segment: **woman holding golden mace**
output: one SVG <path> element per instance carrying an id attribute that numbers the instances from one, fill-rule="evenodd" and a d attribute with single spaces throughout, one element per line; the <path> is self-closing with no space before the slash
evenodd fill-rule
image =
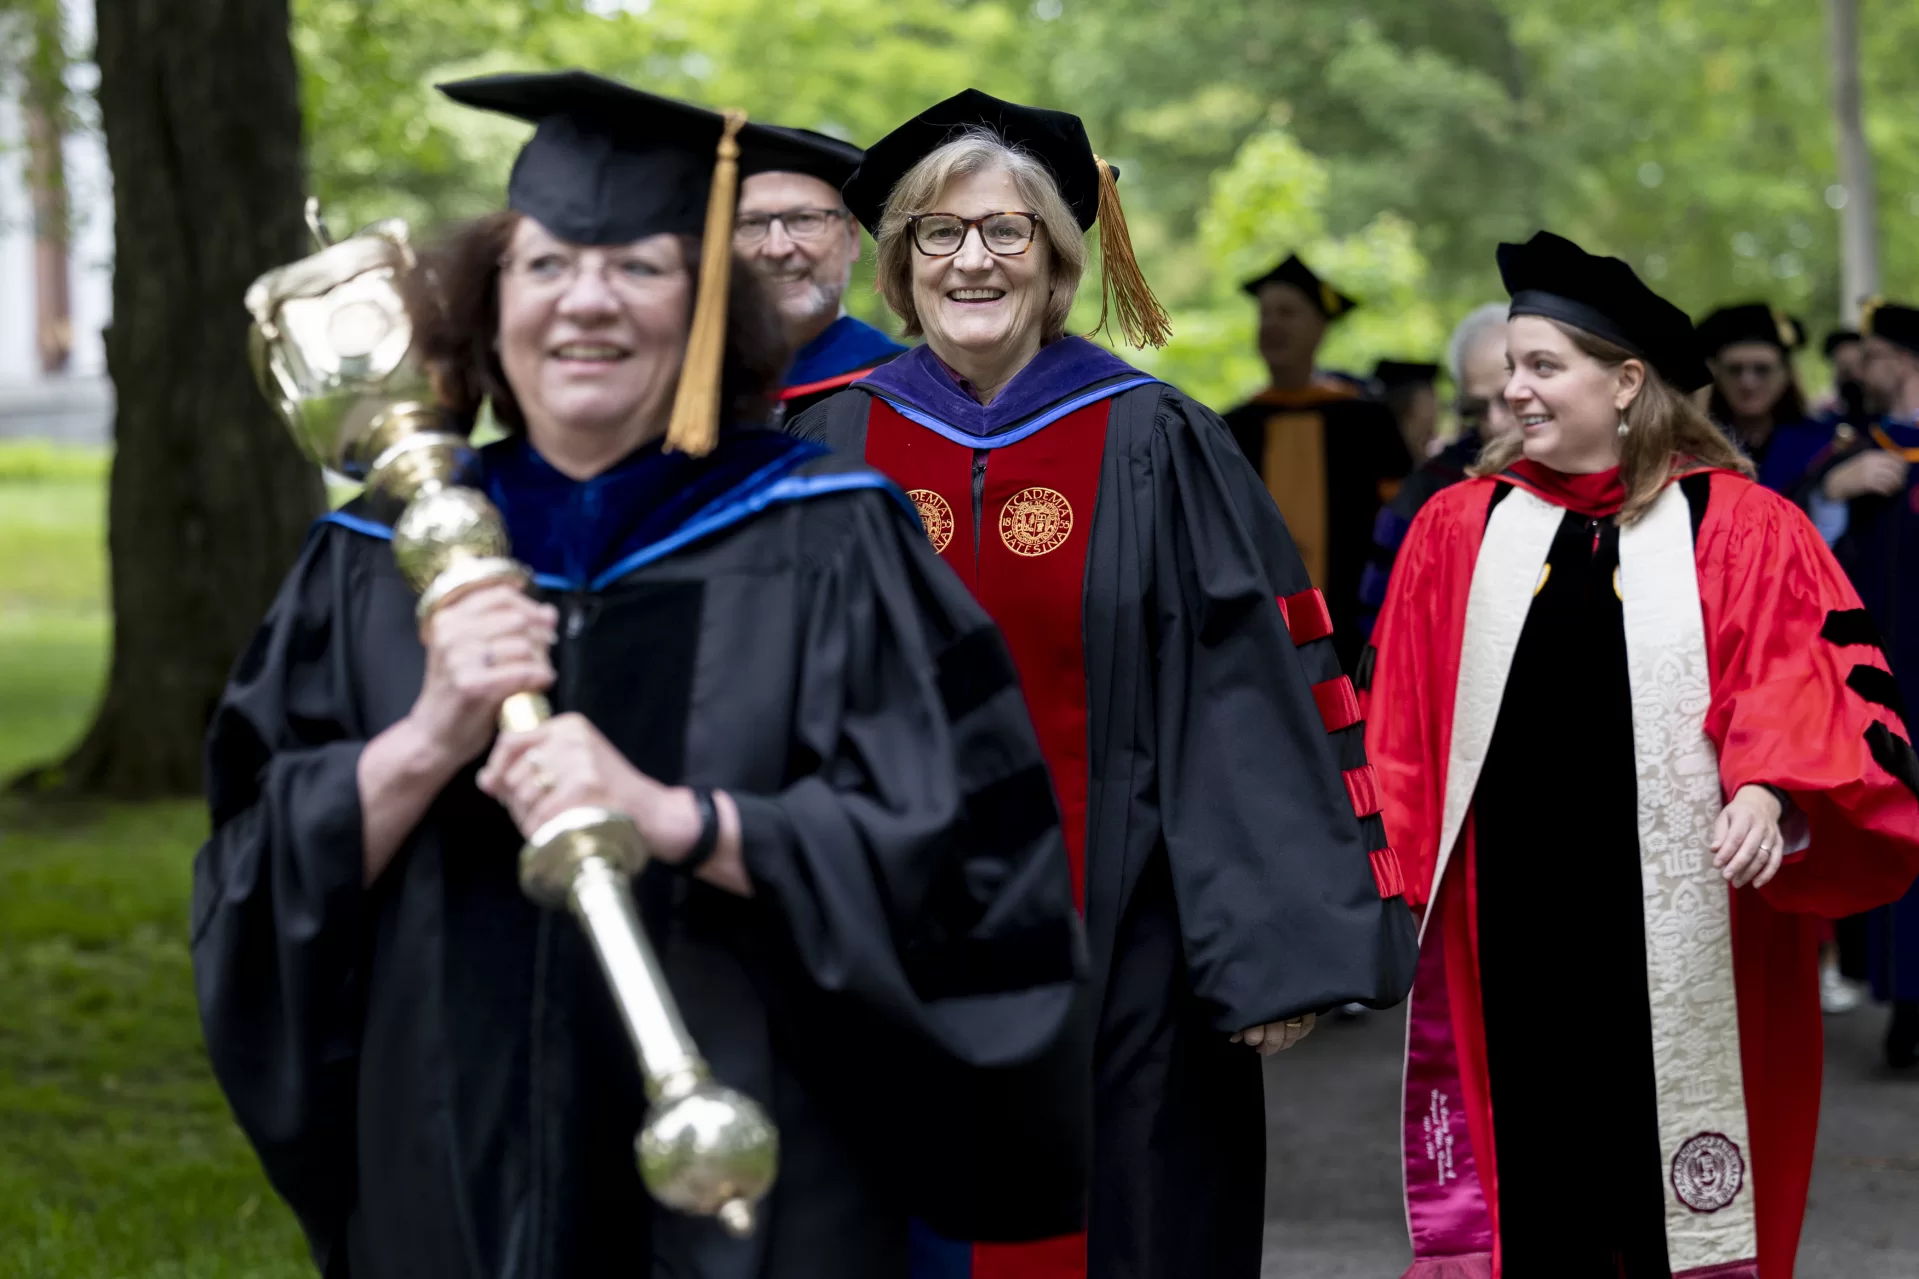
<path id="1" fill-rule="evenodd" d="M 990 1230 L 991 1203 L 940 1201 L 913 1155 L 939 1099 L 906 1106 L 896 1080 L 928 1089 L 1016 1077 L 1061 1028 L 1083 963 L 1058 816 L 1004 646 L 986 615 L 935 561 L 902 495 L 870 470 L 764 428 L 789 352 L 755 277 L 733 269 L 728 247 L 739 149 L 790 145 L 793 137 L 575 72 L 492 77 L 445 86 L 454 100 L 535 122 L 501 212 L 466 227 L 416 266 L 396 233 L 358 237 L 263 279 L 250 297 L 269 386 L 314 456 L 365 473 L 369 492 L 320 523 L 215 710 L 208 751 L 214 830 L 196 865 L 193 955 L 209 1054 L 236 1113 L 329 1275 L 590 1274 L 876 1279 L 903 1274 L 911 1213 Z M 507 436 L 475 452 L 464 439 L 486 402 Z M 1005 1136 L 986 1114 L 971 1116 L 981 1142 Z M 1056 1141 L 1077 1150 L 1069 1106 Z"/>

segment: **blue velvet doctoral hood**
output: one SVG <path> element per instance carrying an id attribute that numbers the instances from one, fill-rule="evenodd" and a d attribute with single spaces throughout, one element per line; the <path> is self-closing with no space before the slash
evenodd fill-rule
<path id="1" fill-rule="evenodd" d="M 927 347 L 920 347 L 877 369 L 859 385 L 886 400 L 904 416 L 955 441 L 977 447 L 995 447 L 1016 442 L 1089 403 L 1156 380 L 1084 338 L 1067 337 L 1046 346 L 1006 386 L 991 403 L 982 406 Z"/>
<path id="2" fill-rule="evenodd" d="M 806 386 L 873 365 L 903 353 L 908 349 L 877 328 L 851 316 L 842 315 L 817 336 L 798 351 L 783 383 L 787 387 Z"/>
<path id="3" fill-rule="evenodd" d="M 647 563 L 774 504 L 857 487 L 891 487 L 871 471 L 799 477 L 795 470 L 827 452 L 826 448 L 766 429 L 723 431 L 717 448 L 705 458 L 664 452 L 660 441 L 646 445 L 603 473 L 578 481 L 558 471 L 521 435 L 509 437 L 481 449 L 481 487 L 504 516 L 514 557 L 533 571 L 537 585 L 550 590 L 598 591 Z M 331 513 L 322 519 L 369 536 L 391 539 L 392 527 L 351 509 Z"/>
<path id="4" fill-rule="evenodd" d="M 823 450 L 769 430 L 724 432 L 720 446 L 704 458 L 663 451 L 661 440 L 643 447 L 613 467 L 586 480 L 574 480 L 552 467 L 522 435 L 499 441 L 482 450 L 486 492 L 505 517 L 515 557 L 535 571 L 537 582 L 552 589 L 596 589 L 658 555 L 649 553 L 682 532 L 747 501 Z"/>

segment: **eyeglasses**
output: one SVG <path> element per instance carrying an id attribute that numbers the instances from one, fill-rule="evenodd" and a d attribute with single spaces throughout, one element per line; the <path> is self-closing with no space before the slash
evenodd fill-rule
<path id="1" fill-rule="evenodd" d="M 991 254 L 1004 257 L 1019 256 L 1028 251 L 1034 241 L 1041 219 L 1037 214 L 1003 210 L 969 219 L 946 213 L 928 213 L 910 217 L 907 221 L 916 249 L 923 255 L 936 258 L 952 256 L 959 252 L 969 232 L 977 227 L 981 244 Z"/>
<path id="2" fill-rule="evenodd" d="M 565 294 L 577 281 L 583 272 L 591 268 L 613 292 L 630 297 L 655 296 L 664 285 L 685 274 L 684 264 L 667 266 L 632 251 L 591 249 L 575 252 L 550 248 L 521 256 L 505 255 L 499 260 L 503 276 L 532 296 L 545 297 Z"/>
<path id="3" fill-rule="evenodd" d="M 802 242 L 820 240 L 843 219 L 850 216 L 848 210 L 811 207 L 801 207 L 770 213 L 746 213 L 736 217 L 733 235 L 735 246 L 746 248 L 755 247 L 766 240 L 774 223 L 779 223 L 789 238 Z"/>
<path id="4" fill-rule="evenodd" d="M 1735 381 L 1750 378 L 1756 380 L 1768 380 L 1783 373 L 1783 366 L 1775 362 L 1747 362 L 1735 361 L 1721 364 L 1721 369 L 1728 378 Z"/>

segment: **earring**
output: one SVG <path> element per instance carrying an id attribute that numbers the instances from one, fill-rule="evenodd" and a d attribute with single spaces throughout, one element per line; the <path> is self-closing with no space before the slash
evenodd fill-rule
<path id="1" fill-rule="evenodd" d="M 1622 411 L 1617 430 L 1617 434 L 1622 438 L 1628 436 L 1630 428 L 1626 417 Z"/>

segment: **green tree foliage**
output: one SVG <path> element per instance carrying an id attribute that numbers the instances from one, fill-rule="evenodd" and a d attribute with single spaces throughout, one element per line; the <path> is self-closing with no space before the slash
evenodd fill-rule
<path id="1" fill-rule="evenodd" d="M 1259 387 L 1266 374 L 1253 349 L 1256 312 L 1239 287 L 1294 250 L 1345 291 L 1366 300 L 1358 310 L 1331 327 L 1321 360 L 1336 367 L 1366 368 L 1382 354 L 1435 351 L 1444 341 L 1444 322 L 1431 297 L 1429 269 L 1410 220 L 1385 211 L 1349 235 L 1333 234 L 1329 217 L 1330 166 L 1303 148 L 1287 129 L 1273 125 L 1244 141 L 1229 166 L 1215 175 L 1196 232 L 1197 255 L 1203 267 L 1185 287 L 1185 304 L 1173 310 L 1176 339 L 1165 351 L 1141 357 L 1153 371 L 1220 404 Z"/>
<path id="2" fill-rule="evenodd" d="M 1202 395 L 1226 399 L 1260 378 L 1248 351 L 1252 308 L 1231 286 L 1265 259 L 1296 247 L 1368 305 L 1330 339 L 1327 358 L 1352 367 L 1381 354 L 1436 355 L 1449 319 L 1499 291 L 1491 245 L 1547 225 L 1631 262 L 1691 309 L 1757 296 L 1790 307 L 1824 328 L 1839 309 L 1835 173 L 1822 4 L 1761 0 L 1735 6 L 1696 0 L 1297 0 L 804 0 L 294 0 L 314 189 L 339 226 L 397 214 L 426 225 L 494 208 L 523 127 L 452 107 L 431 91 L 435 80 L 486 71 L 580 65 L 665 92 L 867 142 L 924 104 L 967 85 L 1084 115 L 1097 147 L 1126 171 L 1122 186 L 1143 265 L 1177 320 L 1174 344 L 1152 362 Z M 1862 14 L 1868 132 L 1876 155 L 1884 291 L 1919 292 L 1919 6 L 1896 0 L 1864 0 Z M 33 12 L 52 0 L 0 0 L 0 15 Z M 877 318 L 878 300 L 856 287 L 854 309 Z"/>

